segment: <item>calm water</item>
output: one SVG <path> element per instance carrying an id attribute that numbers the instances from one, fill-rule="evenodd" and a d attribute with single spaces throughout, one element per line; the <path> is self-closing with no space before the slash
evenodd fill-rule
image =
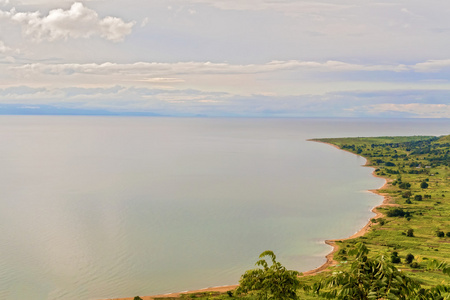
<path id="1" fill-rule="evenodd" d="M 98 299 L 111 297 L 145 295 L 237 283 L 241 274 L 252 266 L 261 252 L 268 249 L 275 251 L 280 261 L 289 268 L 304 271 L 321 265 L 330 248 L 322 243 L 326 239 L 347 237 L 363 226 L 372 215 L 369 209 L 381 202 L 382 198 L 365 190 L 379 188 L 385 181 L 371 176 L 372 168 L 359 167 L 366 161 L 359 157 L 320 143 L 306 142 L 307 138 L 324 137 L 397 135 L 441 135 L 450 133 L 450 120 L 366 120 L 200 119 L 91 117 L 0 116 L 0 299 Z"/>

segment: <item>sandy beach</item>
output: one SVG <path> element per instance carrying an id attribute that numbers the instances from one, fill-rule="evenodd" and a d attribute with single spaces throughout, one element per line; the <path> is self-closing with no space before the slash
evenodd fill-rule
<path id="1" fill-rule="evenodd" d="M 378 189 L 369 191 L 384 197 L 384 198 L 381 204 L 376 206 L 371 210 L 376 215 L 369 219 L 366 225 L 350 237 L 342 239 L 338 239 L 326 240 L 325 243 L 333 248 L 330 253 L 326 255 L 326 262 L 317 268 L 302 273 L 302 276 L 310 276 L 315 275 L 326 270 L 330 267 L 337 265 L 339 263 L 333 259 L 334 254 L 340 249 L 336 242 L 352 239 L 362 236 L 370 230 L 373 225 L 371 220 L 383 217 L 383 214 L 377 208 L 388 206 L 395 206 L 395 204 L 391 203 L 391 199 L 388 195 L 379 191 L 386 188 L 389 183 L 386 178 L 376 175 L 375 170 L 372 172 L 372 176 L 384 179 L 385 181 L 384 185 Z M 211 287 L 198 290 L 187 291 L 167 294 L 148 296 L 144 296 L 138 295 L 144 300 L 153 300 L 160 297 L 178 297 L 183 294 L 191 294 L 207 292 L 219 292 L 223 293 L 232 290 L 236 289 L 239 285 L 227 285 L 229 286 Z M 346 150 L 344 150 L 335 145 L 329 143 L 313 140 L 308 140 L 310 141 L 322 143 L 329 145 L 339 150 L 348 152 L 354 155 L 356 154 Z M 134 295 L 133 297 L 123 298 L 110 298 L 104 300 L 134 300 Z M 368 167 L 375 168 L 369 165 L 369 160 L 364 157 L 360 156 L 366 160 L 364 167 Z"/>

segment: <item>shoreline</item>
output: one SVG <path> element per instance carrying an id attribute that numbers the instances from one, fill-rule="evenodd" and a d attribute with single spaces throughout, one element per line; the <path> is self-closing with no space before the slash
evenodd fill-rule
<path id="1" fill-rule="evenodd" d="M 322 265 L 314 269 L 309 271 L 303 272 L 303 276 L 312 276 L 322 272 L 329 268 L 338 264 L 338 261 L 334 260 L 334 254 L 340 249 L 336 242 L 344 241 L 353 239 L 364 235 L 370 230 L 373 224 L 370 220 L 381 218 L 385 216 L 377 209 L 386 206 L 392 206 L 396 204 L 391 203 L 391 198 L 386 194 L 379 191 L 386 188 L 389 184 L 389 180 L 384 177 L 375 174 L 375 167 L 369 166 L 369 159 L 362 156 L 349 151 L 343 149 L 333 144 L 317 140 L 310 139 L 309 141 L 326 144 L 335 148 L 342 151 L 345 151 L 354 155 L 362 157 L 366 160 L 363 167 L 370 167 L 374 169 L 371 176 L 384 179 L 385 183 L 381 187 L 377 189 L 372 189 L 368 191 L 383 197 L 381 204 L 377 205 L 371 209 L 371 212 L 375 213 L 375 216 L 369 219 L 367 224 L 355 233 L 349 237 L 340 239 L 333 239 L 325 240 L 324 243 L 332 247 L 331 252 L 326 255 L 326 262 Z"/>
<path id="2" fill-rule="evenodd" d="M 300 277 L 313 276 L 318 274 L 338 264 L 338 261 L 334 260 L 334 254 L 340 249 L 336 242 L 348 240 L 363 236 L 370 230 L 374 223 L 370 220 L 381 218 L 385 216 L 377 209 L 386 206 L 395 206 L 395 204 L 391 203 L 391 198 L 386 194 L 379 191 L 385 189 L 390 183 L 387 178 L 375 174 L 375 167 L 369 165 L 369 159 L 349 151 L 340 148 L 333 144 L 317 140 L 309 139 L 307 141 L 322 143 L 333 147 L 339 150 L 344 151 L 363 158 L 366 160 L 365 164 L 360 166 L 374 168 L 371 176 L 384 179 L 385 183 L 380 188 L 368 190 L 368 191 L 383 197 L 383 201 L 371 209 L 371 212 L 375 213 L 375 216 L 369 219 L 366 225 L 349 237 L 340 239 L 333 239 L 325 240 L 324 243 L 332 247 L 332 250 L 325 257 L 327 261 L 315 269 L 303 272 Z M 236 289 L 239 285 L 229 285 L 214 287 L 209 287 L 197 290 L 187 291 L 172 293 L 148 296 L 139 296 L 143 300 L 155 300 L 155 298 L 168 297 L 178 297 L 184 294 L 190 294 L 210 292 L 217 292 L 224 293 L 228 291 Z M 108 298 L 104 300 L 133 300 L 135 297 L 127 297 L 125 298 Z"/>

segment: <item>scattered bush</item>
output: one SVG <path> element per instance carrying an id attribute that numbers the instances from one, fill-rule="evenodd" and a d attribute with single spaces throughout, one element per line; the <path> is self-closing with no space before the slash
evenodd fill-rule
<path id="1" fill-rule="evenodd" d="M 442 231 L 438 230 L 436 232 L 436 236 L 439 237 L 444 237 L 445 235 L 446 234 Z"/>
<path id="2" fill-rule="evenodd" d="M 401 261 L 400 257 L 398 257 L 398 253 L 399 252 L 395 251 L 391 254 L 391 263 L 397 264 L 395 263 L 400 263 Z"/>
<path id="3" fill-rule="evenodd" d="M 399 184 L 399 188 L 404 189 L 409 189 L 411 186 L 411 184 L 407 182 L 401 182 L 403 183 Z"/>
<path id="4" fill-rule="evenodd" d="M 414 200 L 418 201 L 422 201 L 423 198 L 422 195 L 415 195 L 414 198 Z"/>
<path id="5" fill-rule="evenodd" d="M 405 261 L 407 264 L 411 264 L 414 259 L 414 256 L 410 253 L 406 255 Z"/>
<path id="6" fill-rule="evenodd" d="M 409 237 L 414 237 L 414 230 L 412 229 L 408 229 L 406 235 Z"/>
<path id="7" fill-rule="evenodd" d="M 411 268 L 419 268 L 420 267 L 419 263 L 415 262 L 412 262 L 410 265 Z"/>
<path id="8" fill-rule="evenodd" d="M 405 212 L 403 209 L 399 208 L 396 208 L 392 209 L 387 212 L 387 216 L 390 217 L 407 217 L 407 218 L 411 216 L 410 212 Z"/>
<path id="9" fill-rule="evenodd" d="M 402 198 L 410 198 L 412 194 L 411 191 L 407 191 L 402 194 Z"/>
<path id="10" fill-rule="evenodd" d="M 428 186 L 429 186 L 427 182 L 423 181 L 420 185 L 421 188 L 424 189 L 428 188 Z"/>

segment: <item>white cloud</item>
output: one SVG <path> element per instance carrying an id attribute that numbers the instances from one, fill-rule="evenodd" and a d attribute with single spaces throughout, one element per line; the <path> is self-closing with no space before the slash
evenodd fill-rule
<path id="1" fill-rule="evenodd" d="M 4 54 L 8 52 L 11 52 L 12 50 L 11 48 L 6 46 L 4 42 L 0 40 L 0 54 Z"/>
<path id="2" fill-rule="evenodd" d="M 145 27 L 149 22 L 149 18 L 147 17 L 143 19 L 141 23 L 141 27 Z"/>
<path id="3" fill-rule="evenodd" d="M 418 63 L 412 68 L 416 71 L 421 72 L 437 72 L 450 67 L 450 59 L 445 59 L 443 60 L 429 60 L 425 62 L 421 63 Z"/>
<path id="4" fill-rule="evenodd" d="M 395 65 L 369 65 L 353 64 L 337 61 L 318 62 L 310 61 L 294 61 L 274 61 L 264 64 L 254 64 L 242 65 L 223 63 L 201 62 L 158 63 L 154 62 L 139 62 L 131 64 L 104 63 L 102 64 L 48 64 L 38 63 L 28 64 L 15 68 L 16 71 L 26 74 L 37 73 L 58 75 L 79 73 L 81 74 L 104 75 L 118 74 L 125 75 L 139 75 L 146 76 L 154 74 L 251 74 L 293 70 L 338 72 L 359 71 L 385 71 L 400 72 L 409 70 L 411 68 L 403 64 Z"/>
<path id="5" fill-rule="evenodd" d="M 18 12 L 14 9 L 7 11 L 0 10 L 0 18 L 2 17 L 21 24 L 25 35 L 30 37 L 36 41 L 44 41 L 42 40 L 52 41 L 60 39 L 77 38 L 87 38 L 97 35 L 108 40 L 117 42 L 122 40 L 126 35 L 130 34 L 135 22 L 126 23 L 122 19 L 110 16 L 100 19 L 97 12 L 86 7 L 81 3 L 75 2 L 68 10 L 58 9 L 51 10 L 46 17 L 42 17 L 40 11 L 32 12 Z"/>
<path id="6" fill-rule="evenodd" d="M 417 117 L 428 118 L 448 118 L 450 115 L 450 105 L 444 104 L 434 104 L 414 103 L 402 104 L 386 103 L 368 106 L 367 110 L 373 113 L 377 114 L 390 112 L 401 113 L 405 113 L 409 115 L 413 115 Z"/>
<path id="7" fill-rule="evenodd" d="M 268 10 L 277 11 L 290 14 L 295 13 L 301 13 L 308 14 L 326 11 L 331 11 L 354 6 L 352 5 L 321 2 L 307 1 L 283 1 L 261 0 L 249 0 L 245 1 L 239 0 L 190 0 L 191 3 L 202 3 L 226 10 Z"/>

